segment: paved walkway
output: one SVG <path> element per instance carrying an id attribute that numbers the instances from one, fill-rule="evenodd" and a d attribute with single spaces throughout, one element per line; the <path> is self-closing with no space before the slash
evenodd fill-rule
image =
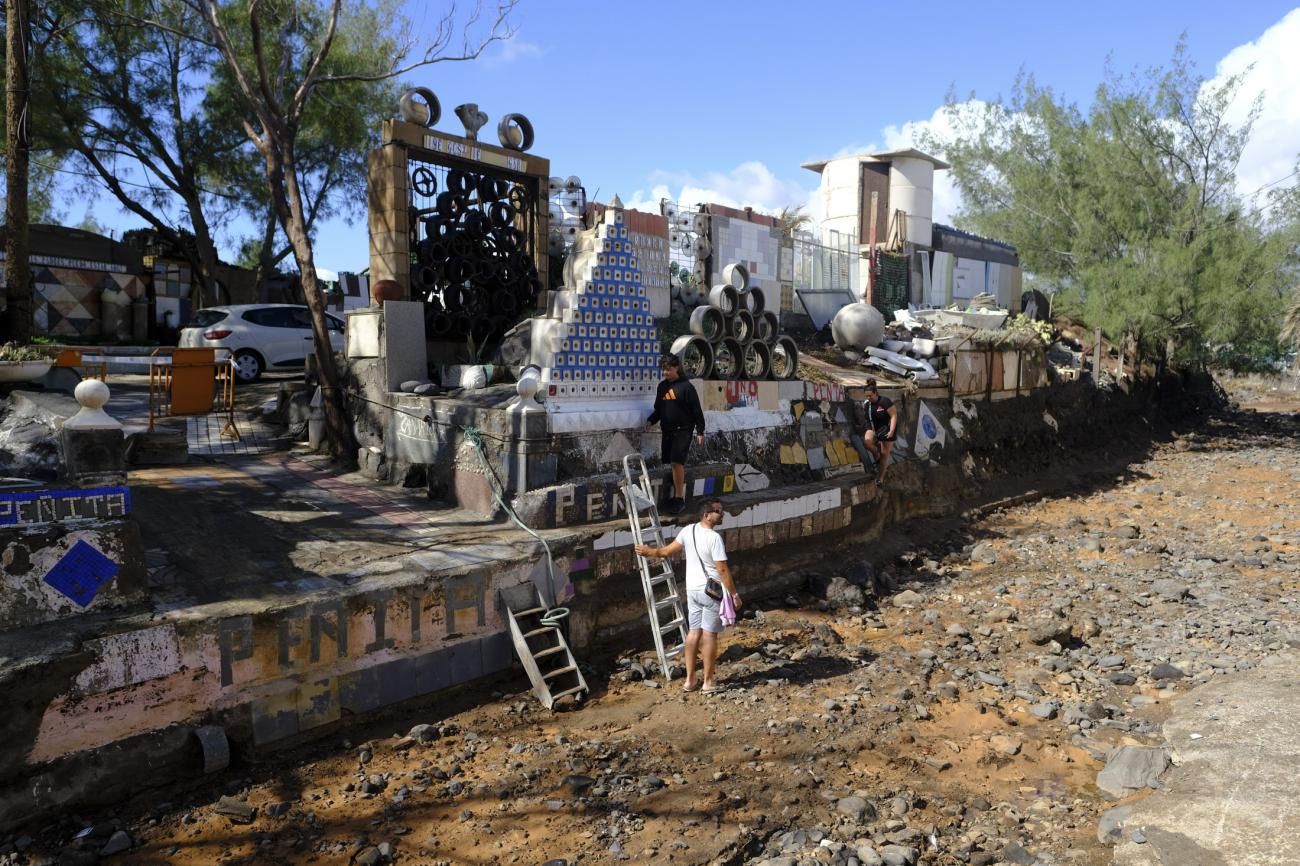
<path id="1" fill-rule="evenodd" d="M 1176 766 L 1162 778 L 1169 791 L 1155 793 L 1136 804 L 1114 856 L 1114 866 L 1271 866 L 1300 863 L 1300 799 L 1297 794 L 1300 771 L 1300 739 L 1295 736 L 1296 720 L 1300 715 L 1300 682 L 1296 675 L 1300 653 L 1293 650 L 1275 655 L 1254 670 L 1214 680 L 1181 697 L 1163 730 Z"/>

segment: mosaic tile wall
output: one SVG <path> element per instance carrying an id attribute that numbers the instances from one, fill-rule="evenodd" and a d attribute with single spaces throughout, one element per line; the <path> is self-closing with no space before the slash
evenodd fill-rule
<path id="1" fill-rule="evenodd" d="M 50 336 L 91 337 L 99 335 L 101 316 L 100 302 L 103 291 L 123 291 L 131 301 L 145 294 L 144 282 L 136 275 L 88 270 L 38 266 L 32 268 L 36 293 L 34 317 L 37 331 Z"/>
<path id="2" fill-rule="evenodd" d="M 600 222 L 580 236 L 570 254 L 563 290 L 554 291 L 548 316 L 534 320 L 531 361 L 542 369 L 542 380 L 550 396 L 566 398 L 639 398 L 653 395 L 658 381 L 658 337 L 641 268 L 622 206 L 617 200 L 605 210 Z"/>
<path id="3" fill-rule="evenodd" d="M 760 288 L 765 295 L 768 309 L 776 310 L 780 302 L 784 308 L 779 273 L 782 234 L 778 228 L 721 215 L 711 215 L 710 222 L 713 262 L 718 263 L 742 262 L 749 269 L 750 286 Z"/>

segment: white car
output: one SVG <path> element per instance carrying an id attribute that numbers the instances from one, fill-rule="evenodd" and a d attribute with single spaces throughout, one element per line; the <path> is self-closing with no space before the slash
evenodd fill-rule
<path id="1" fill-rule="evenodd" d="M 178 346 L 184 348 L 223 348 L 231 351 L 238 380 L 252 383 L 268 370 L 303 368 L 307 354 L 313 350 L 310 316 L 307 306 L 280 304 L 254 304 L 210 307 L 197 311 L 191 323 L 180 331 Z M 344 321 L 328 313 L 325 319 L 333 352 L 342 351 L 344 344 Z"/>

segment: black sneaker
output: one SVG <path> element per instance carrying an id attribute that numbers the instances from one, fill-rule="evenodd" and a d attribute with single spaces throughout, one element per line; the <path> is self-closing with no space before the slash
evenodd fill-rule
<path id="1" fill-rule="evenodd" d="M 674 497 L 667 501 L 665 510 L 670 514 L 676 515 L 680 514 L 685 510 L 686 504 L 684 499 Z"/>

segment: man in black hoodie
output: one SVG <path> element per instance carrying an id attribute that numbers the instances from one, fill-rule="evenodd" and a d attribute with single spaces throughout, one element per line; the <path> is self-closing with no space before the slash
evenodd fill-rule
<path id="1" fill-rule="evenodd" d="M 685 462 L 689 452 L 692 429 L 696 431 L 696 443 L 702 446 L 704 442 L 705 419 L 698 395 L 693 386 L 681 375 L 680 360 L 670 353 L 660 362 L 665 378 L 659 383 L 653 410 L 647 421 L 647 430 L 656 423 L 660 424 L 662 435 L 662 461 L 672 466 L 673 494 L 666 503 L 666 511 L 679 515 L 685 508 Z"/>

